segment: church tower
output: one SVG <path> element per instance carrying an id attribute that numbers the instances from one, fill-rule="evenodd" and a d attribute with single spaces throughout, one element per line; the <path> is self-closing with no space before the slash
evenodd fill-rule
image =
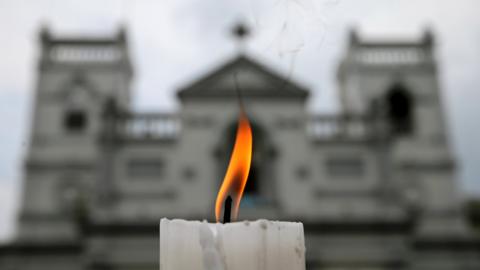
<path id="1" fill-rule="evenodd" d="M 93 195 L 94 182 L 103 180 L 97 176 L 96 162 L 99 158 L 98 140 L 103 124 L 102 114 L 107 101 L 116 103 L 119 108 L 128 108 L 130 100 L 130 83 L 132 76 L 132 69 L 127 49 L 126 32 L 122 29 L 112 37 L 57 38 L 52 36 L 48 29 L 44 28 L 40 33 L 41 48 L 38 66 L 38 75 L 33 106 L 30 142 L 25 165 L 23 201 L 19 221 L 20 225 L 18 235 L 20 241 L 35 241 L 45 239 L 70 239 L 75 237 L 75 224 Z"/>
<path id="2" fill-rule="evenodd" d="M 342 109 L 347 114 L 361 114 L 377 120 L 381 119 L 386 137 L 390 143 L 387 150 L 390 154 L 392 170 L 383 179 L 400 192 L 400 196 L 409 204 L 415 207 L 414 212 L 420 213 L 418 234 L 427 234 L 462 233 L 465 227 L 461 219 L 460 198 L 455 185 L 454 161 L 449 144 L 434 53 L 434 39 L 431 31 L 426 31 L 419 41 L 368 41 L 360 39 L 355 31 L 351 31 L 348 51 L 340 66 L 338 76 Z"/>

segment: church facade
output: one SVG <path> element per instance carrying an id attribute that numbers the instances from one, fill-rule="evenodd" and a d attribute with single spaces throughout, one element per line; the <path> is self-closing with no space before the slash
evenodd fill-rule
<path id="1" fill-rule="evenodd" d="M 182 109 L 171 113 L 137 113 L 130 108 L 132 72 L 125 30 L 111 37 L 99 38 L 54 36 L 45 28 L 40 34 L 41 55 L 39 61 L 29 147 L 24 168 L 23 200 L 18 220 L 17 236 L 13 242 L 0 248 L 0 269 L 10 270 L 77 269 L 158 269 L 158 227 L 160 217 L 213 220 L 214 201 L 229 159 L 239 110 L 237 92 L 241 92 L 247 113 L 252 123 L 254 148 L 252 167 L 241 208 L 240 219 L 273 219 L 304 222 L 307 251 L 307 269 L 480 269 L 480 238 L 474 234 L 465 218 L 455 176 L 455 162 L 449 145 L 434 52 L 434 37 L 428 32 L 418 41 L 370 41 L 359 38 L 355 32 L 351 33 L 348 48 L 338 69 L 338 84 L 342 107 L 340 113 L 333 115 L 312 115 L 304 108 L 310 91 L 245 55 L 240 55 L 176 93 Z"/>

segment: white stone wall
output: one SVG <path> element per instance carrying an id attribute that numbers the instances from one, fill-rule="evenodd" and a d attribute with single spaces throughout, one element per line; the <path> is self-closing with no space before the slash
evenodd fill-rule
<path id="1" fill-rule="evenodd" d="M 131 74 L 127 66 L 121 64 L 87 63 L 60 63 L 41 57 L 33 105 L 29 147 L 25 160 L 24 189 L 18 236 L 22 240 L 34 239 L 73 238 L 76 233 L 72 223 L 75 202 L 68 202 L 81 196 L 89 205 L 93 199 L 94 190 L 99 179 L 97 164 L 99 160 L 99 141 L 100 133 L 103 128 L 102 117 L 104 103 L 108 97 L 115 97 L 121 107 L 126 107 L 129 103 Z M 64 123 L 67 112 L 73 109 L 80 109 L 86 114 L 86 128 L 80 131 L 70 131 L 66 129 Z M 42 49 L 45 54 L 49 54 L 50 43 L 44 43 Z"/>

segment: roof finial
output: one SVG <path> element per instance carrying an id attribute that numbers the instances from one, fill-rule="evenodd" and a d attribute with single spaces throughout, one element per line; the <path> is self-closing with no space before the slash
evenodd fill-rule
<path id="1" fill-rule="evenodd" d="M 432 27 L 426 27 L 424 31 L 423 38 L 422 37 L 423 43 L 427 46 L 428 46 L 432 47 L 434 43 L 435 39 L 434 38 L 434 34 L 431 28 Z"/>
<path id="2" fill-rule="evenodd" d="M 359 42 L 359 37 L 357 29 L 354 27 L 350 27 L 349 32 L 349 41 L 351 46 L 357 45 Z"/>
<path id="3" fill-rule="evenodd" d="M 250 29 L 244 23 L 240 22 L 239 21 L 232 29 L 232 33 L 235 39 L 236 39 L 241 51 L 245 41 L 250 34 Z"/>

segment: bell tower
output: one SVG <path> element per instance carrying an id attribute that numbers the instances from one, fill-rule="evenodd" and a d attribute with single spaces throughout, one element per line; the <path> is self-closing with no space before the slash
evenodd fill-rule
<path id="1" fill-rule="evenodd" d="M 120 108 L 128 108 L 130 100 L 130 83 L 132 76 L 132 69 L 127 48 L 126 32 L 123 28 L 110 37 L 54 37 L 47 28 L 43 28 L 39 33 L 40 53 L 30 132 L 30 143 L 25 162 L 24 190 L 18 237 L 20 241 L 33 241 L 45 239 L 69 239 L 75 236 L 74 219 L 79 217 L 88 204 L 93 193 L 91 188 L 98 179 L 96 165 L 98 157 L 98 138 L 102 128 L 102 110 L 107 100 L 113 99 Z"/>
<path id="2" fill-rule="evenodd" d="M 434 52 L 434 41 L 433 34 L 427 30 L 420 40 L 407 41 L 403 40 L 389 40 L 385 41 L 373 40 L 362 40 L 355 31 L 351 31 L 348 51 L 339 68 L 338 75 L 342 108 L 345 113 L 368 115 L 383 119 L 387 127 L 389 138 L 392 142 L 390 149 L 392 168 L 388 181 L 393 182 L 397 189 L 421 214 L 419 232 L 430 234 L 458 233 L 464 231 L 465 227 L 461 218 L 460 196 L 455 186 L 455 166 L 448 139 Z"/>

